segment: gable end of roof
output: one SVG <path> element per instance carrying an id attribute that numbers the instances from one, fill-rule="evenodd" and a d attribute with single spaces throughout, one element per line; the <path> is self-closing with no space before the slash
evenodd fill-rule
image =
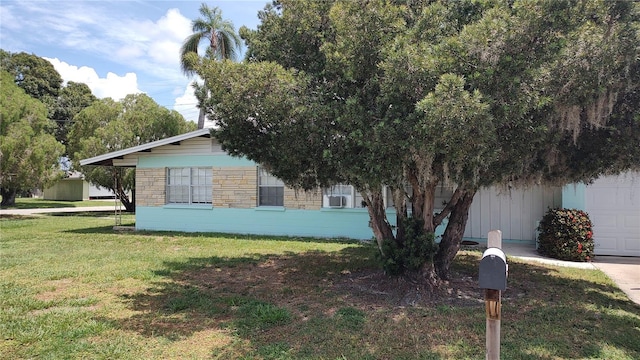
<path id="1" fill-rule="evenodd" d="M 139 152 L 151 152 L 151 149 L 170 144 L 173 145 L 179 145 L 182 141 L 198 137 L 210 137 L 210 129 L 206 128 L 160 140 L 112 152 L 94 157 L 80 160 L 80 165 L 84 166 L 87 165 L 92 165 L 113 166 L 113 159 L 122 159 L 124 156 Z"/>

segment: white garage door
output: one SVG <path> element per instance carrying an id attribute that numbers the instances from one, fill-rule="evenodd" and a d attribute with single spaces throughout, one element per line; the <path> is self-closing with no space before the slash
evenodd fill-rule
<path id="1" fill-rule="evenodd" d="M 601 178 L 586 187 L 585 196 L 585 207 L 593 224 L 596 255 L 640 256 L 640 173 L 627 173 L 622 175 Z"/>

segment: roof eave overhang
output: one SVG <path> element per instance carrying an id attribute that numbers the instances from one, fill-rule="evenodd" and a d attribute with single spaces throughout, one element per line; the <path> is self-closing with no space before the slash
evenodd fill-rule
<path id="1" fill-rule="evenodd" d="M 171 144 L 178 145 L 182 141 L 197 137 L 210 137 L 210 129 L 199 129 L 199 130 L 184 134 L 140 145 L 90 158 L 80 160 L 80 166 L 92 165 L 105 166 L 134 167 L 136 166 L 127 161 L 117 161 L 119 160 L 123 160 L 126 155 L 129 155 L 142 152 L 151 152 L 152 149 L 157 147 Z"/>

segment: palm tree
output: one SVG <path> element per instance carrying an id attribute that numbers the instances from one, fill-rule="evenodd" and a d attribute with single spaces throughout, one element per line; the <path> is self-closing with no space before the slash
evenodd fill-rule
<path id="1" fill-rule="evenodd" d="M 192 21 L 192 28 L 193 34 L 186 38 L 181 48 L 181 68 L 184 74 L 191 77 L 195 74 L 194 63 L 189 60 L 189 54 L 194 53 L 198 56 L 198 47 L 203 40 L 208 40 L 209 44 L 203 57 L 218 60 L 222 60 L 227 59 L 234 60 L 241 46 L 241 40 L 239 36 L 236 32 L 232 22 L 222 18 L 221 10 L 217 7 L 210 8 L 207 4 L 202 3 L 199 10 L 202 17 Z M 204 110 L 201 106 L 198 121 L 198 129 L 204 128 Z"/>

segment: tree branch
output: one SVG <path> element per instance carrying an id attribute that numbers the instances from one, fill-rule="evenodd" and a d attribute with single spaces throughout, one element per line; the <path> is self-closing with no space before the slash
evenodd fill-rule
<path id="1" fill-rule="evenodd" d="M 450 200 L 447 204 L 443 210 L 434 216 L 434 227 L 439 226 L 446 217 L 450 214 L 452 210 L 455 206 L 460 198 L 462 196 L 463 192 L 460 187 L 457 187 L 452 196 Z"/>

